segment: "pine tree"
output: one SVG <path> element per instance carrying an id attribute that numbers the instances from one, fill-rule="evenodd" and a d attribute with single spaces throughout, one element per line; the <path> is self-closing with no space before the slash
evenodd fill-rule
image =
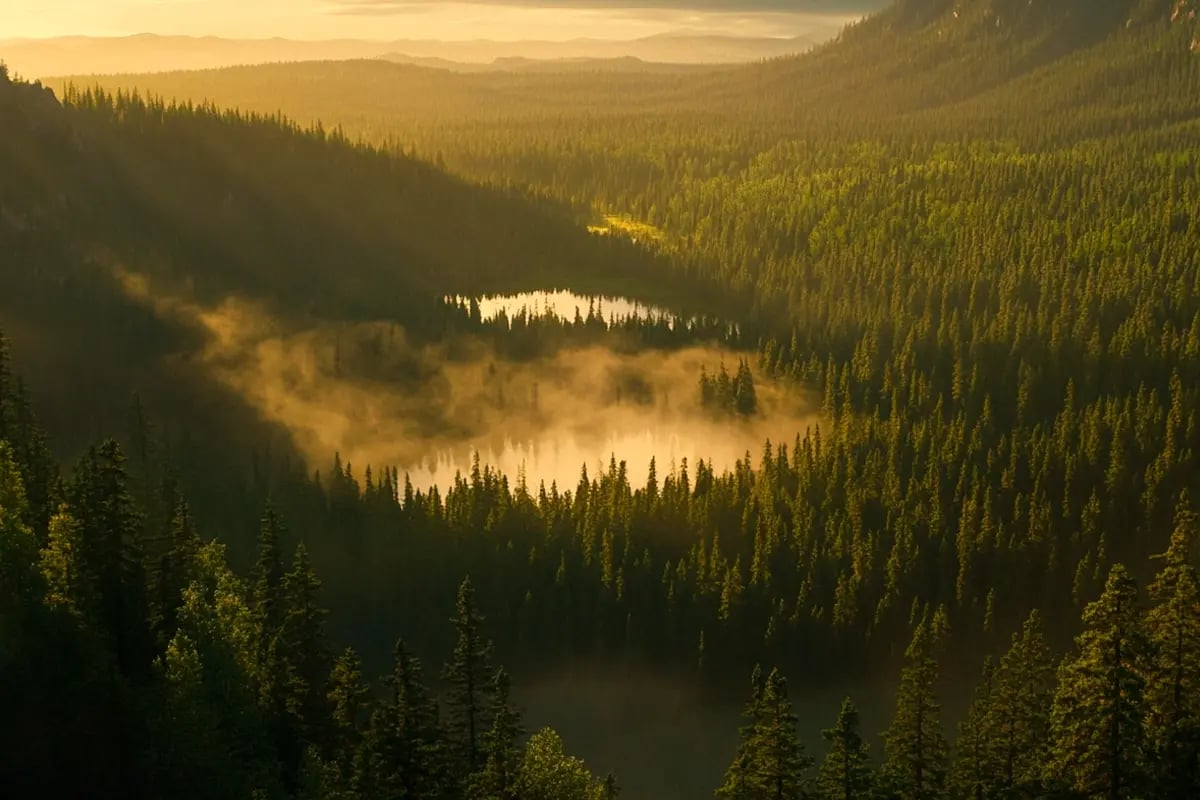
<path id="1" fill-rule="evenodd" d="M 533 735 L 527 744 L 523 755 L 517 783 L 516 796 L 524 800 L 601 800 L 604 788 L 582 761 L 565 753 L 561 737 L 551 729 L 547 728 Z"/>
<path id="2" fill-rule="evenodd" d="M 9 443 L 9 448 L 13 437 L 14 415 L 11 407 L 10 390 L 11 373 L 10 362 L 10 355 L 6 337 L 2 329 L 0 329 L 0 440 Z M 6 70 L 3 76 L 7 76 Z"/>
<path id="3" fill-rule="evenodd" d="M 260 706 L 266 718 L 272 743 L 283 765 L 285 785 L 294 788 L 303 751 L 298 731 L 301 711 L 296 698 L 298 680 L 282 630 L 289 610 L 284 585 L 285 574 L 281 551 L 282 522 L 269 503 L 259 526 L 258 551 L 250 594 L 250 607 L 257 630 L 255 645 L 255 668 Z"/>
<path id="4" fill-rule="evenodd" d="M 283 523 L 272 505 L 268 504 L 260 524 L 257 547 L 257 557 L 253 573 L 253 583 L 251 593 L 251 604 L 257 619 L 264 630 L 264 641 L 274 637 L 282 625 L 286 610 L 286 604 L 283 595 L 284 566 L 281 547 L 281 540 L 284 530 Z"/>
<path id="5" fill-rule="evenodd" d="M 1200 795 L 1200 587 L 1192 558 L 1196 539 L 1196 518 L 1185 495 L 1177 505 L 1174 530 L 1167 552 L 1158 557 L 1163 564 L 1148 591 L 1152 606 L 1145 620 L 1153 654 L 1146 687 L 1148 714 L 1146 722 L 1148 741 L 1153 756 L 1155 796 L 1163 798 L 1188 798 Z"/>
<path id="6" fill-rule="evenodd" d="M 757 412 L 758 404 L 757 395 L 752 374 L 747 360 L 741 359 L 734 384 L 734 405 L 738 414 L 749 417 Z"/>
<path id="7" fill-rule="evenodd" d="M 141 522 L 130 495 L 123 456 L 117 443 L 110 440 L 87 452 L 77 468 L 70 492 L 69 511 L 83 528 L 80 541 L 87 544 L 81 562 L 95 583 L 101 628 L 110 641 L 123 674 L 136 679 L 148 678 L 154 650 L 148 620 L 147 585 L 141 541 Z"/>
<path id="8" fill-rule="evenodd" d="M 8 404 L 11 417 L 9 425 L 9 440 L 14 458 L 22 475 L 27 501 L 27 510 L 24 518 L 39 540 L 44 543 L 48 530 L 49 520 L 58 505 L 58 467 L 50 450 L 43 430 L 34 415 L 24 382 L 18 379 L 13 390 Z"/>
<path id="9" fill-rule="evenodd" d="M 36 538 L 23 520 L 26 510 L 26 497 L 22 481 L 8 443 L 0 439 L 0 653 L 18 652 L 25 633 L 23 629 L 45 592 L 42 577 L 37 569 L 38 551 Z M 0 659 L 0 678 L 4 678 L 9 658 Z M 0 697 L 7 688 L 0 680 Z"/>
<path id="10" fill-rule="evenodd" d="M 756 668 L 751 679 L 752 697 L 744 713 L 747 723 L 741 730 L 738 748 L 733 761 L 727 771 L 724 783 L 717 793 L 718 798 L 737 800 L 789 800 L 802 796 L 805 785 L 804 773 L 813 763 L 805 753 L 796 729 L 797 720 L 788 696 L 786 679 L 775 669 L 764 681 L 760 667 Z"/>
<path id="11" fill-rule="evenodd" d="M 939 672 L 937 658 L 941 637 L 940 624 L 925 618 L 918 623 L 906 653 L 906 665 L 902 671 L 895 715 L 891 725 L 884 735 L 885 747 L 883 779 L 888 790 L 901 800 L 935 800 L 945 795 L 947 745 L 941 722 L 941 709 L 937 691 Z"/>
<path id="12" fill-rule="evenodd" d="M 1051 714 L 1051 752 L 1046 767 L 1046 780 L 1086 796 L 1114 799 L 1137 797 L 1144 785 L 1145 757 L 1145 672 L 1149 646 L 1139 605 L 1137 584 L 1124 567 L 1118 564 L 1111 570 L 1102 596 L 1086 607 L 1083 616 L 1083 630 L 1076 638 L 1076 651 L 1065 658 L 1059 668 L 1058 683 Z"/>
<path id="13" fill-rule="evenodd" d="M 237 774 L 241 789 L 224 796 L 249 796 L 252 786 L 271 787 L 270 797 L 279 793 L 279 764 L 270 720 L 263 714 L 256 677 L 261 630 L 248 603 L 245 583 L 228 567 L 223 546 L 214 542 L 202 546 L 196 556 L 194 578 L 184 593 L 178 617 L 178 630 L 173 640 L 193 642 L 203 668 L 203 685 L 208 707 L 218 718 L 222 738 L 220 758 Z M 190 655 L 181 665 L 192 661 Z M 179 654 L 186 655 L 186 647 Z"/>
<path id="14" fill-rule="evenodd" d="M 159 561 L 158 569 L 153 579 L 151 624 L 156 638 L 160 643 L 170 641 L 176 631 L 178 611 L 184 591 L 194 577 L 195 558 L 202 544 L 193 526 L 190 509 L 186 502 L 179 500 L 176 504 L 171 516 L 171 524 L 166 543 L 166 549 Z"/>
<path id="15" fill-rule="evenodd" d="M 388 694 L 373 713 L 356 768 L 355 789 L 362 796 L 374 798 L 397 798 L 403 800 L 431 800 L 442 796 L 447 788 L 447 775 L 437 708 L 424 685 L 420 661 L 410 653 L 401 640 L 396 646 L 393 668 L 384 681 Z"/>
<path id="16" fill-rule="evenodd" d="M 826 800 L 866 800 L 872 796 L 875 782 L 867 744 L 861 739 L 859 713 L 851 699 L 847 697 L 843 701 L 835 726 L 822 732 L 828 744 L 826 755 L 820 767 L 818 784 L 822 797 Z"/>
<path id="17" fill-rule="evenodd" d="M 40 564 L 46 587 L 46 601 L 51 607 L 63 609 L 85 627 L 93 628 L 99 622 L 99 604 L 96 584 L 92 575 L 83 559 L 88 545 L 83 539 L 83 527 L 65 506 L 51 519 L 47 544 L 41 553 Z"/>
<path id="18" fill-rule="evenodd" d="M 362 741 L 368 707 L 369 690 L 363 683 L 361 660 L 352 648 L 347 648 L 335 661 L 329 680 L 328 700 L 332 725 L 330 754 L 339 771 L 340 785 L 348 787 L 354 761 Z"/>
<path id="19" fill-rule="evenodd" d="M 766 800 L 798 800 L 804 795 L 805 781 L 804 773 L 812 764 L 812 759 L 806 755 L 797 731 L 797 720 L 788 693 L 786 679 L 774 669 L 767 680 L 762 701 L 763 715 L 754 744 L 758 775 L 756 783 L 766 791 L 761 796 Z"/>
<path id="20" fill-rule="evenodd" d="M 480 746 L 482 736 L 486 728 L 486 712 L 492 676 L 491 647 L 482 630 L 484 620 L 478 611 L 473 587 L 468 577 L 460 585 L 453 622 L 458 635 L 456 646 L 444 670 L 443 676 L 449 685 L 450 733 L 454 738 L 467 775 L 474 773 L 483 763 Z"/>
<path id="21" fill-rule="evenodd" d="M 308 558 L 307 548 L 301 543 L 297 547 L 291 568 L 283 580 L 283 595 L 287 610 L 280 633 L 285 658 L 289 666 L 288 712 L 296 718 L 302 739 L 307 746 L 327 747 L 330 727 L 327 681 L 332 670 L 324 627 L 324 618 L 327 612 L 318 604 L 317 597 L 321 584 Z"/>
<path id="22" fill-rule="evenodd" d="M 468 800 L 517 800 L 516 785 L 520 761 L 519 739 L 523 734 L 519 714 L 510 705 L 511 682 L 507 673 L 501 668 L 497 673 L 493 682 L 491 718 L 492 726 L 484 737 L 484 763 L 482 769 L 472 777 L 467 794 Z"/>
<path id="23" fill-rule="evenodd" d="M 998 786 L 1004 791 L 1036 792 L 1040 782 L 1049 735 L 1049 719 L 1054 690 L 1055 665 L 1043 632 L 1040 614 L 1034 609 L 1018 634 L 1014 635 L 1011 647 L 1001 659 L 994 677 L 990 715 L 987 723 L 990 730 L 992 749 L 991 765 L 997 770 Z"/>
<path id="24" fill-rule="evenodd" d="M 725 774 L 722 786 L 717 790 L 716 795 L 721 800 L 751 800 L 760 797 L 761 787 L 757 782 L 757 778 L 754 747 L 759 737 L 759 733 L 765 719 L 766 710 L 764 704 L 765 680 L 760 666 L 756 666 L 751 677 L 751 697 L 742 715 L 746 722 L 739 731 L 739 742 L 733 759 Z"/>
<path id="25" fill-rule="evenodd" d="M 999 771 L 994 760 L 996 750 L 992 722 L 994 707 L 995 668 L 990 657 L 985 659 L 982 675 L 966 717 L 960 726 L 956 744 L 956 755 L 951 776 L 951 784 L 956 795 L 975 800 L 983 800 L 994 796 L 999 779 Z"/>

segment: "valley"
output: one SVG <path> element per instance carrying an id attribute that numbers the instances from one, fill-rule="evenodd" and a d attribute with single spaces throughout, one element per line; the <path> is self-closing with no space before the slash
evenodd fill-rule
<path id="1" fill-rule="evenodd" d="M 389 37 L 378 54 L 357 40 L 211 39 L 183 7 L 171 10 L 188 39 L 84 37 L 77 61 L 24 39 L 0 84 L 0 786 L 13 794 L 226 800 L 914 800 L 1041 797 L 1069 800 L 1172 800 L 1200 790 L 1200 581 L 1197 577 L 1200 484 L 1200 62 L 1196 0 L 897 0 L 882 8 L 664 1 L 654 10 L 571 5 L 564 18 L 595 25 L 595 42 L 542 36 L 556 8 L 444 4 L 404 12 L 520 32 L 511 42 Z M 398 4 L 294 13 L 301 19 L 395 30 Z M 838 18 L 799 51 L 789 12 Z M 596 45 L 615 18 L 646 34 Z M 733 43 L 715 25 L 742 19 Z"/>

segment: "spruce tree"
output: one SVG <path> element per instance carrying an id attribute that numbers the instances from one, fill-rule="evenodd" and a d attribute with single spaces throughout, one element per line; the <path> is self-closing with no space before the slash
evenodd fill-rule
<path id="1" fill-rule="evenodd" d="M 917 625 L 906 653 L 906 664 L 902 671 L 893 721 L 884 736 L 885 758 L 882 777 L 888 790 L 901 800 L 937 800 L 945 795 L 947 745 L 941 721 L 941 709 L 937 689 L 939 670 L 937 659 L 941 637 L 940 625 L 936 619 L 923 618 Z"/>
<path id="2" fill-rule="evenodd" d="M 534 734 L 527 743 L 523 754 L 517 782 L 516 795 L 521 800 L 601 800 L 605 786 L 591 773 L 580 759 L 566 754 L 561 737 L 551 729 L 547 728 Z"/>
<path id="3" fill-rule="evenodd" d="M 1051 714 L 1051 749 L 1046 767 L 1046 782 L 1085 796 L 1116 799 L 1137 797 L 1144 788 L 1146 745 L 1144 721 L 1146 711 L 1144 678 L 1149 650 L 1136 582 L 1122 565 L 1113 566 L 1101 597 L 1087 606 L 1083 614 L 1083 630 L 1076 638 L 1076 650 L 1064 659 L 1059 669 L 1058 683 Z"/>
<path id="4" fill-rule="evenodd" d="M 153 580 L 151 621 L 154 634 L 160 644 L 172 640 L 176 629 L 178 612 L 182 600 L 183 592 L 193 579 L 195 562 L 201 543 L 193 525 L 190 509 L 186 502 L 179 500 L 173 510 L 165 550 L 161 557 Z"/>
<path id="5" fill-rule="evenodd" d="M 805 794 L 805 773 L 812 764 L 812 759 L 806 755 L 797 731 L 797 719 L 788 694 L 787 681 L 777 670 L 773 670 L 766 682 L 762 703 L 763 709 L 762 719 L 754 743 L 757 777 L 756 783 L 764 790 L 761 796 L 766 800 L 799 800 Z"/>
<path id="6" fill-rule="evenodd" d="M 716 792 L 716 796 L 722 800 L 752 800 L 760 796 L 761 788 L 757 782 L 755 746 L 765 719 L 764 695 L 765 691 L 765 680 L 760 666 L 756 666 L 751 677 L 751 697 L 743 712 L 745 723 L 739 731 L 739 740 L 733 760 L 726 771 L 722 785 Z"/>
<path id="7" fill-rule="evenodd" d="M 1145 621 L 1153 655 L 1146 686 L 1148 744 L 1154 757 L 1153 766 L 1154 795 L 1163 798 L 1188 798 L 1200 795 L 1200 587 L 1192 558 L 1196 537 L 1196 518 L 1185 495 L 1177 505 L 1174 529 L 1167 552 L 1159 556 L 1162 566 L 1149 587 L 1151 606 Z"/>
<path id="8" fill-rule="evenodd" d="M 9 352 L 7 338 L 2 329 L 0 329 L 0 441 L 8 442 L 10 447 L 13 436 L 14 414 L 11 407 L 10 390 L 11 373 Z"/>
<path id="9" fill-rule="evenodd" d="M 285 658 L 289 666 L 288 710 L 297 720 L 304 743 L 310 746 L 327 747 L 330 733 L 330 718 L 327 683 L 332 668 L 324 628 L 325 611 L 318 602 L 317 597 L 321 584 L 308 558 L 307 549 L 302 542 L 297 547 L 291 568 L 283 580 L 283 595 L 287 607 L 280 634 Z"/>
<path id="10" fill-rule="evenodd" d="M 99 620 L 99 601 L 94 577 L 83 559 L 87 548 L 83 527 L 64 505 L 51 520 L 47 545 L 41 550 L 40 559 L 41 572 L 46 584 L 46 603 L 53 608 L 61 609 L 70 615 L 83 627 L 94 630 Z"/>
<path id="11" fill-rule="evenodd" d="M 70 491 L 69 513 L 82 525 L 81 542 L 86 543 L 82 563 L 95 583 L 101 628 L 110 641 L 123 674 L 136 679 L 148 678 L 153 652 L 148 616 L 147 585 L 141 542 L 141 521 L 129 492 L 124 458 L 116 442 L 109 440 L 89 450 L 78 465 Z"/>
<path id="12" fill-rule="evenodd" d="M 281 546 L 281 540 L 284 530 L 283 522 L 272 505 L 268 503 L 260 523 L 257 546 L 257 557 L 252 577 L 251 604 L 257 620 L 264 630 L 264 641 L 277 635 L 286 613 L 286 605 L 283 595 L 283 580 L 285 572 Z"/>
<path id="13" fill-rule="evenodd" d="M 996 749 L 992 721 L 994 709 L 995 668 L 990 657 L 985 659 L 981 679 L 964 721 L 960 724 L 958 736 L 955 743 L 955 757 L 950 781 L 956 796 L 981 800 L 994 796 L 999 779 L 999 771 L 994 759 Z"/>
<path id="14" fill-rule="evenodd" d="M 1038 790 L 1048 742 L 1050 710 L 1054 692 L 1055 664 L 1043 632 L 1040 613 L 1034 609 L 1024 623 L 1020 632 L 1013 636 L 1012 645 L 1000 660 L 993 682 L 991 709 L 988 721 L 992 755 L 990 762 L 996 772 L 998 788 L 1006 792 L 1034 793 Z"/>
<path id="15" fill-rule="evenodd" d="M 859 712 L 848 696 L 843 702 L 835 725 L 823 731 L 823 736 L 828 744 L 826 754 L 819 771 L 818 785 L 822 796 L 826 800 L 866 800 L 873 794 L 875 781 L 867 745 L 861 737 Z"/>
<path id="16" fill-rule="evenodd" d="M 478 611 L 473 587 L 468 577 L 459 587 L 453 623 L 458 635 L 456 646 L 442 674 L 449 685 L 448 703 L 450 715 L 450 730 L 467 774 L 473 773 L 482 765 L 481 740 L 487 725 L 486 718 L 488 699 L 492 684 L 491 647 L 483 632 L 483 617 Z"/>
<path id="17" fill-rule="evenodd" d="M 392 670 L 384 680 L 388 695 L 374 710 L 359 757 L 355 777 L 355 790 L 362 796 L 373 798 L 400 798 L 404 800 L 432 800 L 447 793 L 447 775 L 437 708 L 424 683 L 420 660 L 411 654 L 402 640 L 396 646 Z"/>
<path id="18" fill-rule="evenodd" d="M 36 538 L 23 520 L 26 509 L 26 497 L 22 480 L 7 441 L 0 440 L 0 653 L 8 654 L 17 651 L 23 644 L 24 626 L 32 617 L 46 590 L 43 579 L 37 568 L 39 553 Z M 7 655 L 0 659 L 0 678 L 4 678 L 9 667 L 14 666 Z M 0 680 L 0 698 L 10 688 Z"/>
<path id="19" fill-rule="evenodd" d="M 757 412 L 758 404 L 757 395 L 753 378 L 748 362 L 743 358 L 739 364 L 739 368 L 734 383 L 734 406 L 738 414 L 749 417 Z"/>
<path id="20" fill-rule="evenodd" d="M 468 800 L 517 800 L 516 786 L 521 754 L 518 742 L 524 732 L 520 722 L 520 714 L 510 705 L 511 682 L 507 673 L 502 667 L 497 673 L 493 682 L 491 715 L 492 723 L 490 730 L 485 734 L 483 755 L 485 760 L 481 770 L 472 776 L 467 793 Z"/>
<path id="21" fill-rule="evenodd" d="M 327 697 L 330 709 L 332 727 L 329 751 L 332 760 L 339 772 L 340 785 L 348 787 L 354 761 L 362 740 L 368 706 L 369 690 L 363 683 L 361 660 L 352 648 L 347 648 L 336 660 L 331 672 Z"/>

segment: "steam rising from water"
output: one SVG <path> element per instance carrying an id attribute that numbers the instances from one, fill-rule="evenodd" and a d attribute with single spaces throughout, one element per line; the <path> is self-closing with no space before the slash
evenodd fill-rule
<path id="1" fill-rule="evenodd" d="M 236 392 L 265 419 L 284 426 L 313 467 L 324 467 L 337 452 L 360 472 L 366 465 L 398 467 L 421 489 L 452 484 L 456 473 L 468 474 L 475 453 L 516 482 L 522 474 L 531 488 L 556 482 L 561 489 L 573 488 L 584 464 L 593 475 L 612 460 L 627 462 L 628 479 L 636 486 L 644 484 L 652 456 L 661 477 L 683 462 L 707 461 L 720 471 L 748 452 L 757 454 L 766 440 L 789 443 L 814 422 L 812 397 L 757 375 L 759 415 L 745 420 L 714 420 L 700 411 L 697 384 L 701 369 L 737 368 L 737 355 L 714 348 L 622 353 L 603 347 L 576 348 L 534 361 L 505 361 L 479 340 L 419 347 L 408 342 L 401 328 L 388 323 L 330 324 L 307 330 L 290 330 L 249 302 L 231 299 L 212 309 L 152 292 L 144 279 L 122 272 L 125 289 L 159 311 L 203 327 L 209 340 L 198 360 L 215 379 Z"/>

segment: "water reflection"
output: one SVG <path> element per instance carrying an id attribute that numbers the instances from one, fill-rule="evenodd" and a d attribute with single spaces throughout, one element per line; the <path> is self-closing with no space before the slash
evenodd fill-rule
<path id="1" fill-rule="evenodd" d="M 446 301 L 465 311 L 469 310 L 472 302 L 476 303 L 482 322 L 508 320 L 511 327 L 513 320 L 522 318 L 531 319 L 551 317 L 566 323 L 586 323 L 590 321 L 601 321 L 611 328 L 633 321 L 664 323 L 672 329 L 681 324 L 687 327 L 718 324 L 718 318 L 702 315 L 683 316 L 665 308 L 618 296 L 584 295 L 567 290 L 526 292 L 504 295 L 491 295 L 472 298 L 462 295 L 446 297 Z M 736 335 L 740 328 L 735 322 L 724 326 L 728 335 Z"/>

